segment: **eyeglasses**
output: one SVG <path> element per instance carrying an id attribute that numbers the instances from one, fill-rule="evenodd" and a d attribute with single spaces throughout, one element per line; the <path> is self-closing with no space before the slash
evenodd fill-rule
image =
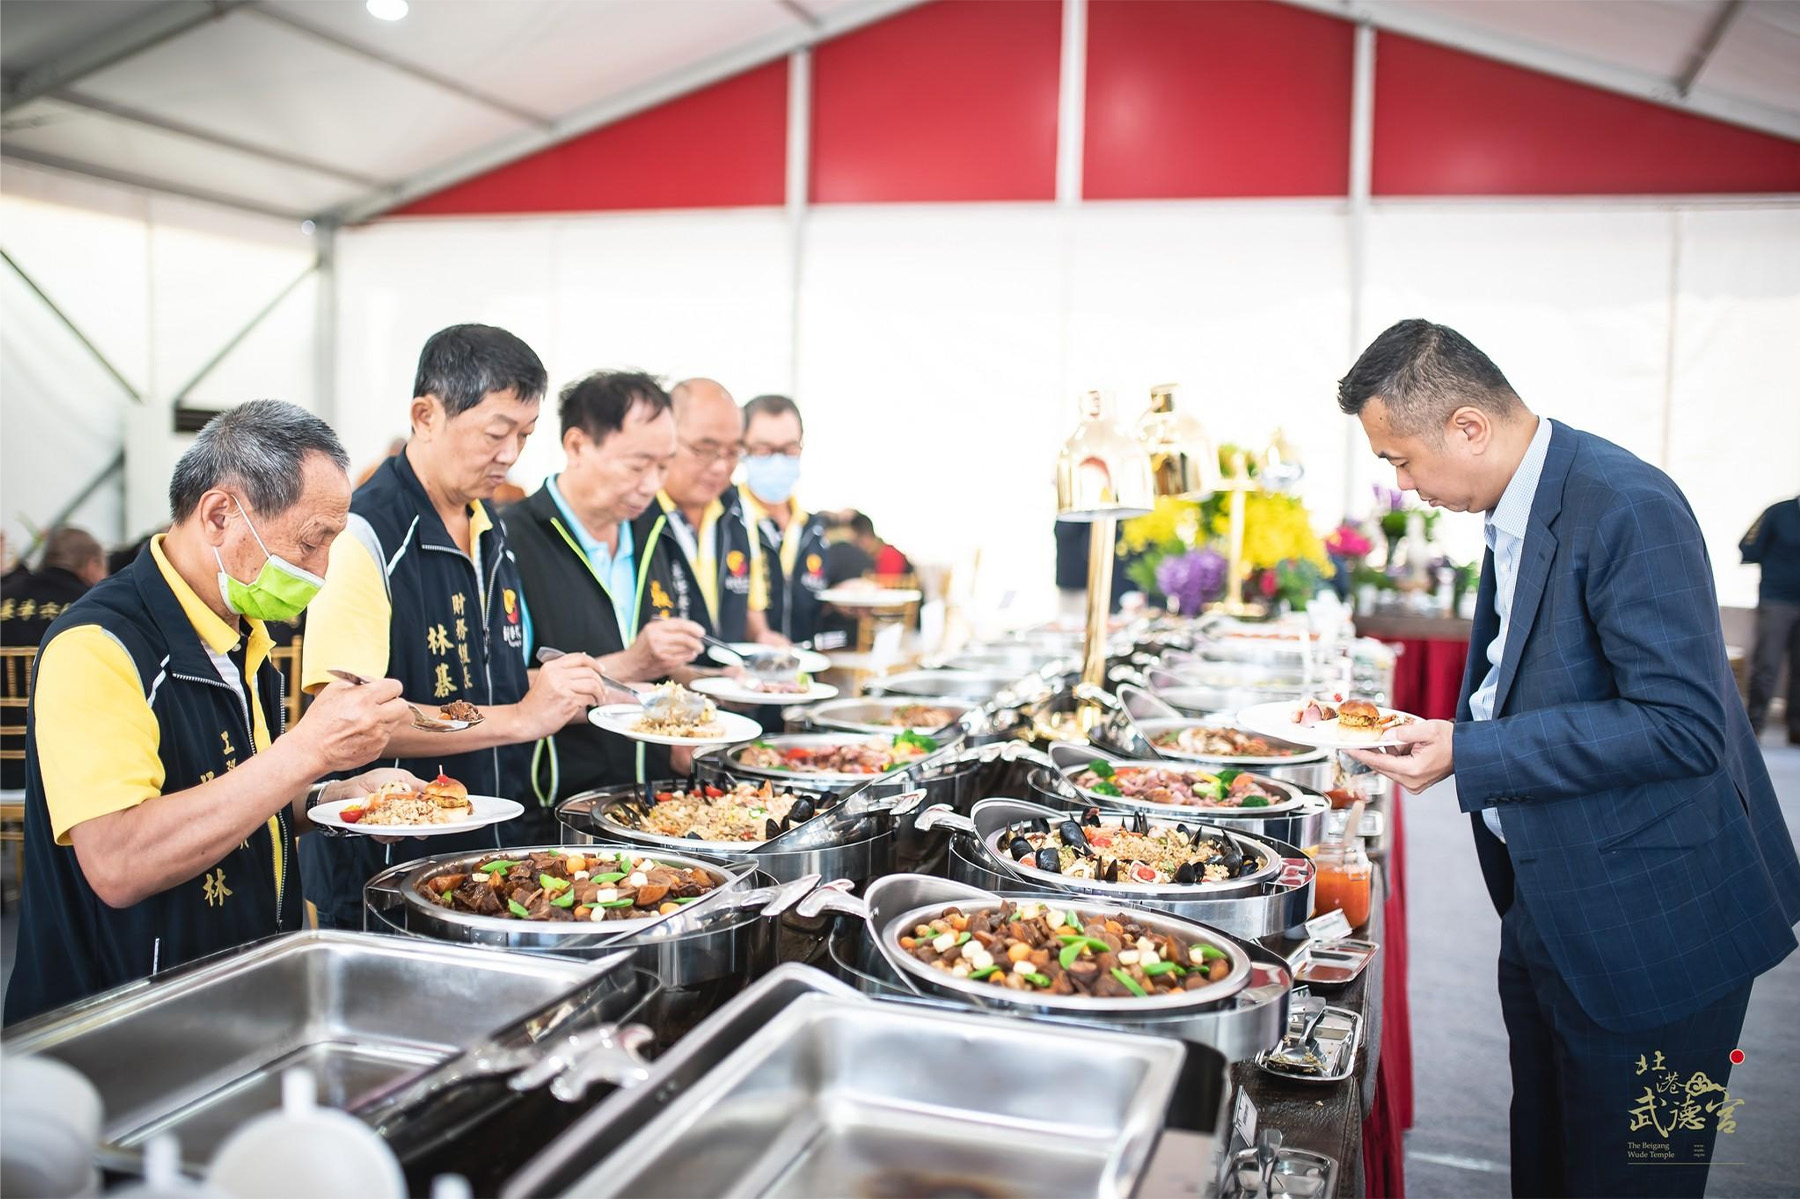
<path id="1" fill-rule="evenodd" d="M 803 452 L 802 444 L 797 442 L 776 446 L 771 446 L 760 444 L 749 444 L 744 447 L 744 453 L 751 457 L 799 457 Z"/>
<path id="2" fill-rule="evenodd" d="M 679 445 L 686 451 L 703 462 L 736 463 L 744 452 L 742 446 L 737 444 L 721 445 L 717 443 L 709 443 L 695 444 L 680 439 Z"/>

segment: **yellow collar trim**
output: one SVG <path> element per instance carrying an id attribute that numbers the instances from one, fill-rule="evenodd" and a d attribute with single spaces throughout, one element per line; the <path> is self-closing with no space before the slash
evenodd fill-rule
<path id="1" fill-rule="evenodd" d="M 196 633 L 212 652 L 223 654 L 237 647 L 241 635 L 207 605 L 170 563 L 163 550 L 164 535 L 158 534 L 151 540 L 151 552 L 161 574 L 180 604 Z M 242 618 L 249 628 L 249 658 L 259 662 L 273 642 L 263 623 L 252 618 Z"/>

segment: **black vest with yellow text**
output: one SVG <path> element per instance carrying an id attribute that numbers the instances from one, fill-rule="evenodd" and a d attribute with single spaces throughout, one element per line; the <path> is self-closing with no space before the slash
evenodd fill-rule
<path id="1" fill-rule="evenodd" d="M 717 580 L 718 612 L 710 614 L 696 574 L 696 564 L 681 547 L 684 535 L 697 542 L 697 536 L 678 509 L 663 510 L 657 503 L 633 525 L 635 529 L 660 515 L 668 525 L 652 559 L 645 595 L 647 619 L 657 615 L 683 618 L 701 624 L 709 635 L 728 642 L 746 641 L 751 581 L 751 536 L 736 487 L 728 487 L 719 499 L 724 509 L 711 531 Z"/>
<path id="2" fill-rule="evenodd" d="M 301 928 L 302 902 L 294 836 L 286 807 L 276 813 L 279 840 L 265 826 L 194 878 L 120 910 L 107 906 L 88 884 L 72 847 L 55 844 L 35 747 L 35 707 L 27 713 L 25 848 L 26 867 L 17 959 L 4 1008 L 8 1023 L 261 937 Z M 223 679 L 148 549 L 128 567 L 100 584 L 70 606 L 48 631 L 44 645 L 74 626 L 99 625 L 129 653 L 158 726 L 165 795 L 196 787 L 235 767 L 255 752 L 251 716 L 243 699 Z M 252 680 L 273 738 L 282 732 L 282 678 L 273 665 L 264 662 Z"/>

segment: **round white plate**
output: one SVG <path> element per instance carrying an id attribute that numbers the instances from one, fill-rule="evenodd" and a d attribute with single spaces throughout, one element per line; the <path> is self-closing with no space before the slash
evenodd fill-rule
<path id="1" fill-rule="evenodd" d="M 850 588 L 840 587 L 823 590 L 817 596 L 823 602 L 847 608 L 858 607 L 895 607 L 922 600 L 922 592 L 914 589 Z"/>
<path id="2" fill-rule="evenodd" d="M 799 671 L 810 674 L 819 674 L 831 668 L 831 661 L 824 653 L 792 646 L 791 651 L 799 661 Z M 753 642 L 729 643 L 733 651 L 745 656 L 777 648 Z M 708 647 L 708 655 L 712 660 L 728 666 L 738 665 L 716 647 Z"/>
<path id="3" fill-rule="evenodd" d="M 519 817 L 525 809 L 518 802 L 498 797 L 471 795 L 470 800 L 471 816 L 454 822 L 428 825 L 385 825 L 345 821 L 341 815 L 343 809 L 367 804 L 368 796 L 320 804 L 309 810 L 308 815 L 313 823 L 349 833 L 376 836 L 427 837 L 473 831 Z"/>
<path id="4" fill-rule="evenodd" d="M 810 703 L 830 699 L 839 694 L 836 687 L 813 681 L 806 692 L 768 692 L 745 687 L 741 680 L 728 676 L 695 678 L 688 686 L 691 690 L 728 703 L 756 705 L 776 704 L 781 705 Z"/>
<path id="5" fill-rule="evenodd" d="M 1394 735 L 1396 727 L 1391 727 L 1379 735 L 1346 732 L 1340 729 L 1336 719 L 1307 726 L 1293 719 L 1304 701 L 1293 699 L 1262 704 L 1245 709 L 1238 714 L 1236 724 L 1252 732 L 1300 744 L 1333 749 L 1365 749 L 1401 745 Z M 1382 716 L 1399 715 L 1416 722 L 1419 718 L 1387 708 L 1377 708 Z"/>
<path id="6" fill-rule="evenodd" d="M 600 729 L 615 733 L 632 740 L 652 744 L 683 747 L 698 747 L 730 744 L 755 739 L 763 730 L 759 723 L 743 715 L 726 711 L 717 711 L 714 723 L 721 731 L 718 735 L 709 737 L 677 737 L 637 731 L 634 727 L 644 711 L 639 706 L 628 704 L 612 704 L 589 709 L 588 721 Z"/>

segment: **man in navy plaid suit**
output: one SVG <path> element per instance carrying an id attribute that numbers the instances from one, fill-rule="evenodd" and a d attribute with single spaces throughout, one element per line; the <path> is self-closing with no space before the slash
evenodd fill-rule
<path id="1" fill-rule="evenodd" d="M 1800 864 L 1727 662 L 1711 570 L 1700 529 L 1682 493 L 1665 474 L 1608 441 L 1530 413 L 1495 364 L 1451 328 L 1408 319 L 1380 334 L 1339 384 L 1339 407 L 1360 419 L 1373 451 L 1396 468 L 1399 486 L 1444 509 L 1485 512 L 1486 553 L 1458 719 L 1402 726 L 1403 749 L 1354 756 L 1415 793 L 1452 775 L 1502 927 L 1498 980 L 1513 1069 L 1512 1178 L 1514 1196 L 1701 1196 L 1716 1133 L 1736 1120 L 1736 1099 L 1724 1091 L 1754 978 L 1793 951 L 1800 912 Z"/>

